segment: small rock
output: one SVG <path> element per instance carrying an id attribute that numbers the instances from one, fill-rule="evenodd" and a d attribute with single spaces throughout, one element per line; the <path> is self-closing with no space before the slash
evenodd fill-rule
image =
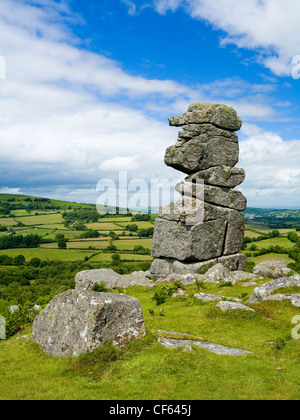
<path id="1" fill-rule="evenodd" d="M 207 283 L 217 283 L 221 280 L 226 280 L 224 279 L 230 278 L 230 271 L 225 266 L 220 263 L 218 263 L 207 271 L 205 274 L 205 278 L 204 282 Z"/>
<path id="2" fill-rule="evenodd" d="M 243 310 L 255 312 L 254 310 L 250 308 L 245 305 L 239 303 L 226 301 L 219 302 L 216 306 L 222 310 L 224 312 L 231 310 Z"/>
<path id="3" fill-rule="evenodd" d="M 97 270 L 88 270 L 77 273 L 75 280 L 76 290 L 80 290 L 83 291 L 87 290 L 91 290 L 95 284 L 100 284 L 102 281 L 108 289 L 113 289 L 118 287 L 117 282 L 121 279 L 121 275 L 117 273 L 111 269 L 99 269 Z"/>
<path id="4" fill-rule="evenodd" d="M 300 287 L 300 276 L 298 273 L 297 275 L 275 279 L 269 282 L 255 288 L 253 293 L 249 301 L 251 303 L 257 303 L 263 300 L 270 295 L 275 291 L 279 289 L 293 286 L 297 286 Z"/>
<path id="5" fill-rule="evenodd" d="M 261 263 L 254 267 L 253 272 L 255 275 L 264 277 L 265 278 L 278 279 L 276 278 L 286 277 L 290 275 L 291 271 L 287 266 L 286 262 L 284 261 L 265 261 Z"/>
<path id="6" fill-rule="evenodd" d="M 19 306 L 15 305 L 11 306 L 10 305 L 9 310 L 10 314 L 12 314 L 18 311 L 19 311 L 20 307 L 19 309 Z"/>

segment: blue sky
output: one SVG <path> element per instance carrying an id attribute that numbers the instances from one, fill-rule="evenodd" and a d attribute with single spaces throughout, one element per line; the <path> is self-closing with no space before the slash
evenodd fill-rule
<path id="1" fill-rule="evenodd" d="M 183 179 L 184 175 L 165 166 L 163 160 L 165 149 L 176 141 L 178 130 L 168 126 L 167 117 L 185 112 L 189 104 L 196 101 L 225 103 L 234 107 L 244 122 L 240 133 L 240 167 L 245 167 L 247 178 L 241 189 L 248 199 L 248 206 L 271 208 L 300 207 L 300 136 L 299 103 L 300 82 L 296 67 L 300 53 L 300 6 L 298 0 L 147 0 L 75 0 L 65 1 L 43 0 L 1 0 L 0 21 L 0 54 L 6 61 L 6 78 L 0 81 L 0 192 L 17 192 L 76 201 L 95 202 L 98 195 L 96 188 L 98 180 L 106 178 L 118 179 L 120 170 L 128 170 L 128 179 L 143 178 L 149 183 L 151 179 Z"/>

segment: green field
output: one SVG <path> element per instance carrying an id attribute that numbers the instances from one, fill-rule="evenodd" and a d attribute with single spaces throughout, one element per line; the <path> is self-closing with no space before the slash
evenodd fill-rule
<path id="1" fill-rule="evenodd" d="M 0 218 L 0 225 L 11 227 L 16 225 L 17 223 L 14 219 L 9 217 L 10 218 Z"/>
<path id="2" fill-rule="evenodd" d="M 269 254 L 259 256 L 255 257 L 248 257 L 247 260 L 255 263 L 255 265 L 262 263 L 260 262 L 269 261 L 284 261 L 288 264 L 295 262 L 286 254 L 269 253 Z"/>
<path id="3" fill-rule="evenodd" d="M 14 258 L 19 255 L 24 255 L 27 261 L 33 258 L 39 258 L 42 260 L 55 260 L 70 261 L 83 260 L 87 256 L 93 255 L 94 251 L 82 250 L 68 250 L 52 249 L 48 249 L 40 247 L 41 248 L 31 248 L 33 249 L 24 248 L 16 249 L 0 250 L 0 255 L 6 255 Z"/>
<path id="4" fill-rule="evenodd" d="M 29 226 L 34 225 L 34 226 L 39 225 L 45 225 L 50 226 L 55 225 L 59 225 L 63 223 L 63 219 L 61 214 L 59 213 L 57 214 L 41 215 L 33 216 L 19 217 L 18 216 L 17 221 Z"/>
<path id="5" fill-rule="evenodd" d="M 279 246 L 285 248 L 291 248 L 295 245 L 286 238 L 273 238 L 271 239 L 263 240 L 255 243 L 258 249 L 267 248 L 268 248 L 271 246 Z"/>

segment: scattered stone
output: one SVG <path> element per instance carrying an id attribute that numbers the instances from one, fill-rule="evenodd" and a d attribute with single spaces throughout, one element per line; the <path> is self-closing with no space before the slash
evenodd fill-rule
<path id="1" fill-rule="evenodd" d="M 154 330 L 151 332 L 155 333 L 166 334 L 176 335 L 185 336 L 189 334 L 176 332 L 171 332 L 163 330 Z"/>
<path id="2" fill-rule="evenodd" d="M 55 356 L 67 356 L 72 355 L 77 356 L 93 350 L 107 342 L 111 342 L 116 346 L 123 346 L 131 340 L 142 338 L 145 334 L 145 330 L 142 307 L 138 299 L 121 294 L 109 293 L 101 293 L 86 291 L 70 290 L 55 297 L 49 304 L 35 319 L 33 324 L 32 337 L 46 353 Z"/>
<path id="3" fill-rule="evenodd" d="M 219 283 L 221 279 L 222 280 L 226 280 L 224 279 L 230 278 L 230 271 L 223 265 L 219 263 L 218 263 L 207 271 L 204 276 L 205 276 L 205 278 L 204 282 L 207 283 Z"/>
<path id="4" fill-rule="evenodd" d="M 266 261 L 261 263 L 254 267 L 253 272 L 255 275 L 273 279 L 289 276 L 291 274 L 291 270 L 287 267 L 287 265 L 285 261 Z"/>
<path id="5" fill-rule="evenodd" d="M 300 275 L 296 273 L 296 275 L 289 277 L 284 277 L 276 279 L 255 288 L 253 293 L 249 301 L 249 303 L 257 303 L 264 300 L 275 291 L 279 289 L 284 288 L 295 286 L 296 286 L 300 287 Z"/>
<path id="6" fill-rule="evenodd" d="M 291 304 L 296 307 L 300 307 L 300 294 L 274 294 L 276 295 L 271 295 L 264 298 L 263 300 L 266 301 L 286 301 L 284 300 L 290 301 Z"/>
<path id="7" fill-rule="evenodd" d="M 241 302 L 241 299 L 232 297 L 219 296 L 212 294 L 199 293 L 194 295 L 195 298 L 204 302 L 216 301 L 229 300 L 236 302 Z"/>
<path id="8" fill-rule="evenodd" d="M 75 278 L 75 282 L 76 290 L 80 290 L 83 291 L 87 290 L 91 290 L 95 284 L 100 284 L 101 282 L 105 283 L 106 287 L 109 289 L 114 289 L 118 287 L 118 282 L 121 278 L 121 275 L 117 273 L 111 269 L 99 269 L 97 270 L 88 270 L 77 273 Z"/>
<path id="9" fill-rule="evenodd" d="M 230 276 L 233 282 L 234 285 L 235 283 L 247 280 L 254 280 L 259 279 L 259 277 L 251 273 L 249 273 L 242 271 L 235 271 L 230 273 Z M 255 283 L 254 285 L 256 285 Z"/>
<path id="10" fill-rule="evenodd" d="M 243 284 L 242 283 L 241 287 L 248 287 L 257 286 L 257 283 L 255 282 L 247 282 Z"/>
<path id="11" fill-rule="evenodd" d="M 145 272 L 141 271 L 137 272 L 127 275 L 121 275 L 117 273 L 111 269 L 101 269 L 97 270 L 89 270 L 78 273 L 75 278 L 76 290 L 91 290 L 95 284 L 104 283 L 108 289 L 112 290 L 121 287 L 125 289 L 132 286 L 141 286 L 153 288 L 156 284 L 151 280 L 152 276 L 151 276 L 150 272 Z"/>
<path id="12" fill-rule="evenodd" d="M 199 293 L 194 295 L 195 298 L 204 302 L 219 301 L 223 300 L 222 299 L 222 297 L 215 295 L 211 294 Z"/>
<path id="13" fill-rule="evenodd" d="M 137 271 L 139 272 L 134 272 L 128 275 L 122 275 L 120 279 L 116 282 L 117 287 L 122 287 L 125 289 L 132 286 L 140 286 L 152 288 L 156 285 L 155 284 L 152 280 L 150 280 L 148 274 L 142 271 Z"/>
<path id="14" fill-rule="evenodd" d="M 219 302 L 216 306 L 219 308 L 224 312 L 231 310 L 243 310 L 255 312 L 254 310 L 240 303 L 233 302 L 227 301 L 221 301 L 223 302 Z"/>
<path id="15" fill-rule="evenodd" d="M 9 313 L 12 314 L 20 310 L 19 306 L 15 305 L 11 306 L 9 308 Z"/>
<path id="16" fill-rule="evenodd" d="M 159 337 L 157 341 L 165 347 L 170 349 L 183 347 L 190 346 L 196 346 L 204 349 L 210 352 L 220 355 L 225 355 L 236 356 L 247 355 L 251 354 L 251 352 L 243 350 L 237 348 L 233 348 L 207 342 L 188 340 L 171 339 L 162 337 Z"/>

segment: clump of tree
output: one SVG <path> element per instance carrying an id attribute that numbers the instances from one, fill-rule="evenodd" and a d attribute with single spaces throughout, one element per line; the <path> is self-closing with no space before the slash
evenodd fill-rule
<path id="1" fill-rule="evenodd" d="M 138 232 L 138 236 L 141 237 L 152 237 L 153 235 L 154 228 L 152 226 L 151 228 L 145 229 L 140 229 Z"/>
<path id="2" fill-rule="evenodd" d="M 138 230 L 138 225 L 136 224 L 130 224 L 126 225 L 125 229 L 130 232 L 137 232 Z"/>
<path id="3" fill-rule="evenodd" d="M 62 215 L 66 222 L 70 222 L 70 223 L 74 222 L 79 221 L 86 223 L 94 223 L 98 222 L 99 218 L 99 213 L 94 209 L 77 209 L 70 212 L 64 212 Z"/>
<path id="4" fill-rule="evenodd" d="M 16 235 L 4 236 L 0 237 L 0 249 L 26 248 L 34 248 L 39 247 L 42 241 L 42 240 L 41 236 L 34 234 L 24 235 Z"/>
<path id="5" fill-rule="evenodd" d="M 149 221 L 151 219 L 151 215 L 149 214 L 143 214 L 139 213 L 134 215 L 133 216 L 131 220 L 134 221 Z"/>
<path id="6" fill-rule="evenodd" d="M 99 238 L 101 236 L 100 233 L 96 230 L 88 229 L 90 230 L 88 230 L 84 232 L 80 235 L 80 238 L 84 239 L 93 238 Z"/>

